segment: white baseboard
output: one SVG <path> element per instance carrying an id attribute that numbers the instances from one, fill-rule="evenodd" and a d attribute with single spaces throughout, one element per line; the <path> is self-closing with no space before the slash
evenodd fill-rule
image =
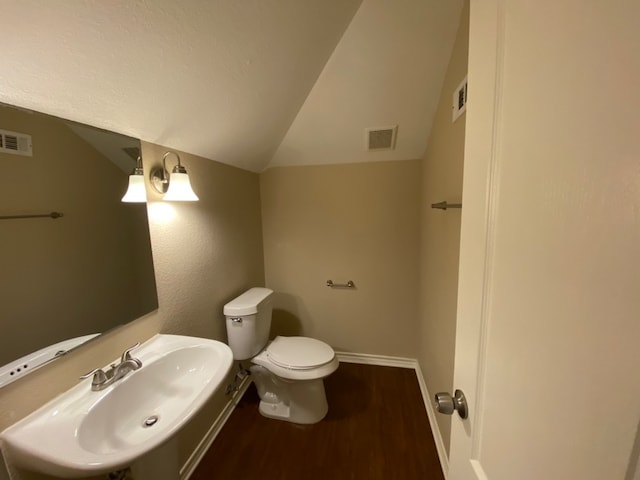
<path id="1" fill-rule="evenodd" d="M 445 480 L 448 478 L 449 466 L 449 461 L 445 446 L 436 418 L 436 413 L 432 401 L 432 397 L 427 388 L 425 380 L 418 362 L 416 362 L 416 373 L 427 413 L 431 429 L 433 433 L 435 444 Z"/>
<path id="2" fill-rule="evenodd" d="M 387 366 L 403 368 L 415 368 L 417 364 L 416 359 L 401 357 L 384 356 L 380 355 L 362 354 L 347 352 L 336 352 L 339 362 L 350 363 L 365 364 L 381 366 Z"/>
<path id="3" fill-rule="evenodd" d="M 403 368 L 412 368 L 415 370 L 433 436 L 445 480 L 448 478 L 449 464 L 445 446 L 436 418 L 436 414 L 431 400 L 432 398 L 427 388 L 425 380 L 418 362 L 416 359 L 401 357 L 384 356 L 346 352 L 335 352 L 340 362 L 364 364 L 382 366 L 389 366 Z"/>
<path id="4" fill-rule="evenodd" d="M 251 383 L 251 378 L 248 376 L 243 379 L 238 390 L 229 401 L 218 417 L 215 420 L 203 438 L 182 467 L 180 471 L 180 480 L 187 480 L 191 475 L 208 450 L 219 433 L 231 415 L 237 404 Z"/>

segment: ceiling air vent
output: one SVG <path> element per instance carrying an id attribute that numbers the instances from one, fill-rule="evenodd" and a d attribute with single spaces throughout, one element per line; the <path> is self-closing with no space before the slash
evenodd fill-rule
<path id="1" fill-rule="evenodd" d="M 397 131 L 397 125 L 389 127 L 370 128 L 366 129 L 366 146 L 368 151 L 389 150 L 394 149 L 395 147 Z"/>
<path id="2" fill-rule="evenodd" d="M 4 130 L 0 130 L 0 152 L 27 156 L 32 156 L 32 139 L 30 135 Z"/>

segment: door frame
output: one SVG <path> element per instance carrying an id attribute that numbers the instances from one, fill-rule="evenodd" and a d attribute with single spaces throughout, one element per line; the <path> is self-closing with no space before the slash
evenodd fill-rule
<path id="1" fill-rule="evenodd" d="M 478 460 L 482 421 L 477 412 L 482 411 L 485 365 L 483 361 L 487 338 L 487 326 L 490 312 L 491 270 L 494 249 L 500 163 L 499 155 L 504 41 L 504 9 L 502 0 L 470 0 L 470 16 L 468 82 L 472 91 L 467 104 L 465 141 L 461 229 L 454 380 L 455 388 L 464 388 L 469 408 L 469 417 L 464 421 L 457 415 L 452 420 L 452 426 L 448 477 L 456 480 L 487 479 Z"/>

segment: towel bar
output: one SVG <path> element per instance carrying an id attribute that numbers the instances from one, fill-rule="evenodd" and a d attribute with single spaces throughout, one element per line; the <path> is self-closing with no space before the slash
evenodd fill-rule
<path id="1" fill-rule="evenodd" d="M 355 286 L 354 282 L 350 280 L 345 284 L 339 284 L 335 283 L 331 280 L 327 280 L 326 283 L 327 286 L 333 288 L 355 288 Z"/>
<path id="2" fill-rule="evenodd" d="M 21 215 L 0 216 L 0 220 L 11 219 L 15 219 L 36 218 L 44 218 L 48 217 L 54 219 L 58 218 L 63 217 L 63 213 L 54 211 L 46 214 Z"/>

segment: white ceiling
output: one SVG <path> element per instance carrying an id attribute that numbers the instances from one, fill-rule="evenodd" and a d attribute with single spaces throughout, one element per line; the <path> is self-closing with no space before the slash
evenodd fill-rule
<path id="1" fill-rule="evenodd" d="M 364 0 L 268 166 L 416 159 L 423 156 L 455 37 L 463 1 L 423 0 Z M 388 127 L 398 125 L 395 150 L 366 151 L 366 128 Z"/>
<path id="2" fill-rule="evenodd" d="M 327 163 L 414 158 L 422 156 L 458 22 L 462 0 L 364 0 L 355 18 L 361 0 L 192 0 L 177 2 L 173 0 L 85 1 L 0 0 L 3 20 L 0 38 L 4 53 L 0 70 L 0 101 L 100 127 L 254 171 L 261 171 L 269 165 Z M 364 154 L 364 128 L 399 124 L 397 148 L 394 152 Z"/>

